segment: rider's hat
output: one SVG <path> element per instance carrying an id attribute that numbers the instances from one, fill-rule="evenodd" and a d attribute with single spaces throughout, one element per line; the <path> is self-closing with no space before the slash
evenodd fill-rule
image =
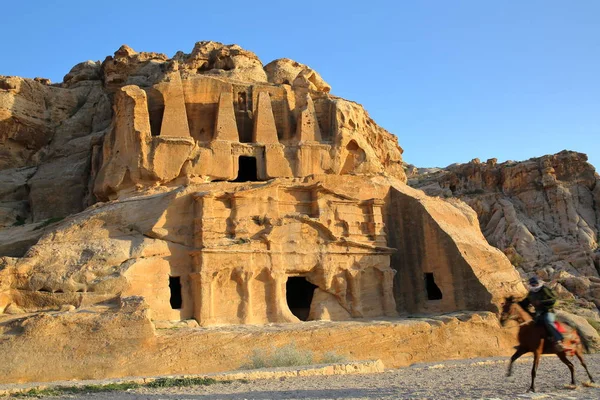
<path id="1" fill-rule="evenodd" d="M 537 289 L 542 287 L 543 283 L 537 276 L 534 276 L 529 279 L 529 286 L 533 289 Z"/>

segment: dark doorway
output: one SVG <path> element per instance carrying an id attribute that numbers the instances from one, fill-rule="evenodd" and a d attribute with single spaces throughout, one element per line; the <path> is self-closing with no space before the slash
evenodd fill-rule
<path id="1" fill-rule="evenodd" d="M 170 299 L 170 304 L 172 309 L 182 309 L 182 290 L 180 277 L 176 276 L 169 277 Z"/>
<path id="2" fill-rule="evenodd" d="M 442 298 L 442 293 L 441 291 L 435 282 L 433 273 L 425 273 L 425 281 L 428 300 L 441 300 Z"/>
<path id="3" fill-rule="evenodd" d="M 257 161 L 255 157 L 243 156 L 239 156 L 239 162 L 238 177 L 232 182 L 240 182 L 257 181 Z"/>
<path id="4" fill-rule="evenodd" d="M 304 321 L 308 320 L 311 305 L 314 292 L 314 290 L 318 287 L 307 281 L 305 277 L 289 277 L 286 284 L 286 297 L 287 303 L 292 313 L 301 320 Z"/>

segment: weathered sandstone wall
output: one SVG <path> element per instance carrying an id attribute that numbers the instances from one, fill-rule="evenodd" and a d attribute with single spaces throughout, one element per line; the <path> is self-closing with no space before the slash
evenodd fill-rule
<path id="1" fill-rule="evenodd" d="M 518 274 L 504 255 L 488 245 L 477 228 L 477 218 L 465 204 L 427 197 L 397 181 L 384 178 L 349 177 L 342 183 L 332 176 L 324 175 L 304 182 L 302 186 L 282 186 L 274 183 L 255 188 L 255 184 L 210 183 L 170 189 L 158 188 L 152 193 L 96 206 L 66 219 L 40 239 L 22 258 L 4 258 L 0 274 L 4 297 L 0 310 L 27 312 L 56 309 L 68 305 L 79 307 L 133 295 L 144 296 L 154 320 L 180 320 L 194 317 L 201 322 L 203 302 L 193 291 L 191 277 L 212 265 L 217 273 L 228 272 L 217 279 L 222 297 L 209 297 L 207 301 L 218 301 L 220 316 L 206 316 L 215 323 L 249 323 L 296 321 L 285 304 L 264 321 L 259 315 L 270 308 L 263 301 L 275 298 L 256 286 L 265 279 L 263 270 L 286 272 L 282 276 L 304 276 L 321 290 L 311 307 L 313 319 L 343 320 L 352 317 L 395 315 L 393 308 L 403 313 L 467 310 L 494 310 L 504 297 L 522 290 Z M 211 207 L 211 215 L 205 210 L 198 215 L 198 193 L 212 193 L 215 199 L 229 190 L 235 190 L 232 202 L 245 205 L 233 214 L 232 209 Z M 381 199 L 381 222 L 371 228 L 360 222 L 364 216 L 354 216 L 353 206 L 372 198 Z M 304 193 L 309 195 L 315 190 L 325 193 L 322 209 L 316 218 L 296 213 L 302 205 L 297 199 Z M 237 274 L 245 272 L 253 283 L 253 301 L 249 311 L 235 301 L 242 285 Z M 181 277 L 183 306 L 174 310 L 170 305 L 169 276 Z M 442 299 L 428 299 L 425 273 L 432 273 L 442 294 Z M 386 310 L 386 290 L 395 297 L 397 304 Z M 388 272 L 397 271 L 393 286 L 384 283 Z M 262 204 L 260 198 L 279 199 L 279 208 L 273 208 L 273 200 Z M 229 306 L 235 319 L 225 317 Z M 328 193 L 336 193 L 337 199 L 327 200 Z M 361 193 L 352 193 L 353 187 L 362 187 Z M 275 254 L 280 254 L 282 265 L 274 260 Z M 194 251 L 206 259 L 194 258 Z M 384 220 L 388 234 L 383 234 Z M 356 283 L 345 283 L 357 277 Z M 349 194 L 359 195 L 355 201 Z"/>
<path id="2" fill-rule="evenodd" d="M 505 296 L 524 293 L 519 274 L 504 254 L 485 243 L 476 214 L 462 202 L 428 197 L 408 186 L 396 137 L 377 125 L 359 104 L 330 95 L 331 87 L 311 68 L 288 59 L 276 60 L 264 67 L 256 55 L 235 45 L 199 41 L 190 54 L 179 52 L 171 58 L 159 53 L 136 52 L 125 45 L 103 62 L 78 63 L 60 84 L 9 77 L 0 77 L 0 380 L 8 381 L 96 378 L 110 376 L 215 371 L 239 367 L 253 348 L 289 343 L 292 334 L 300 345 L 318 351 L 336 350 L 355 358 L 381 358 L 390 366 L 450 357 L 502 354 L 509 348 L 511 334 L 500 330 L 493 314 Z M 464 314 L 407 322 L 397 316 L 459 312 Z"/>
<path id="3" fill-rule="evenodd" d="M 428 318 L 329 323 L 317 322 L 264 327 L 250 326 L 233 326 L 203 329 L 186 327 L 155 330 L 150 320 L 145 315 L 145 306 L 135 298 L 125 298 L 122 305 L 112 310 L 83 309 L 76 312 L 57 312 L 10 320 L 2 325 L 3 339 L 0 343 L 0 351 L 5 362 L 0 363 L 0 383 L 30 382 L 134 376 L 151 376 L 173 374 L 192 374 L 234 370 L 247 363 L 254 350 L 268 351 L 294 342 L 298 348 L 313 351 L 318 358 L 330 350 L 354 360 L 381 359 L 387 368 L 406 366 L 414 363 L 458 358 L 508 355 L 513 351 L 515 329 L 501 329 L 495 316 L 489 313 L 473 314 L 467 313 Z"/>
<path id="4" fill-rule="evenodd" d="M 476 160 L 466 164 L 452 165 L 445 169 L 423 170 L 420 174 L 417 169 L 409 171 L 410 185 L 422 189 L 428 194 L 446 197 L 456 196 L 468 204 L 477 212 L 482 230 L 489 243 L 503 251 L 524 275 L 536 274 L 556 285 L 564 299 L 595 310 L 600 303 L 600 253 L 598 245 L 598 235 L 600 227 L 600 191 L 599 178 L 593 166 L 588 163 L 585 154 L 564 151 L 557 154 L 540 157 L 521 162 L 508 161 L 500 164 L 494 159 L 483 162 Z"/>
<path id="5" fill-rule="evenodd" d="M 397 292 L 399 307 L 409 312 L 446 312 L 458 309 L 484 309 L 495 311 L 492 305 L 502 303 L 506 293 L 523 293 L 520 279 L 503 254 L 495 249 L 490 249 L 481 232 L 476 228 L 478 220 L 474 212 L 463 203 L 458 201 L 439 202 L 403 186 L 393 186 L 390 192 L 389 212 L 387 222 L 390 226 L 390 240 L 398 250 L 392 257 L 392 264 L 397 266 Z M 433 299 L 433 294 L 427 286 L 427 279 L 423 279 L 425 274 L 430 274 L 443 295 L 441 299 Z"/>

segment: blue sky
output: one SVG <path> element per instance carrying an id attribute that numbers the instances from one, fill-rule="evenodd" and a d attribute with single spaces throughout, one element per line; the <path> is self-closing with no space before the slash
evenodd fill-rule
<path id="1" fill-rule="evenodd" d="M 101 60 L 125 43 L 139 51 L 157 51 L 172 56 L 177 50 L 190 51 L 197 40 L 211 40 L 237 44 L 256 53 L 265 64 L 276 58 L 287 57 L 312 66 L 330 83 L 334 94 L 363 104 L 375 121 L 398 136 L 406 161 L 421 166 L 444 166 L 473 159 L 522 160 L 567 149 L 586 152 L 594 166 L 600 167 L 600 1 L 507 0 L 499 1 L 324 1 L 304 0 L 300 2 L 220 1 L 183 2 L 107 0 L 100 2 L 62 1 L 13 1 L 4 3 L 0 35 L 3 39 L 0 75 L 43 76 L 59 82 L 74 64 L 90 59 Z"/>

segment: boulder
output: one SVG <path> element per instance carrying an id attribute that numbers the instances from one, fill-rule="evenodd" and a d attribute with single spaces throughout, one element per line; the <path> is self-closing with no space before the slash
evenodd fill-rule
<path id="1" fill-rule="evenodd" d="M 281 58 L 271 62 L 264 67 L 269 82 L 275 84 L 283 84 L 292 85 L 305 84 L 311 90 L 328 93 L 331 89 L 330 85 L 326 83 L 318 73 L 306 65 L 302 64 L 287 58 Z M 300 76 L 300 81 L 296 82 L 296 81 Z"/>

